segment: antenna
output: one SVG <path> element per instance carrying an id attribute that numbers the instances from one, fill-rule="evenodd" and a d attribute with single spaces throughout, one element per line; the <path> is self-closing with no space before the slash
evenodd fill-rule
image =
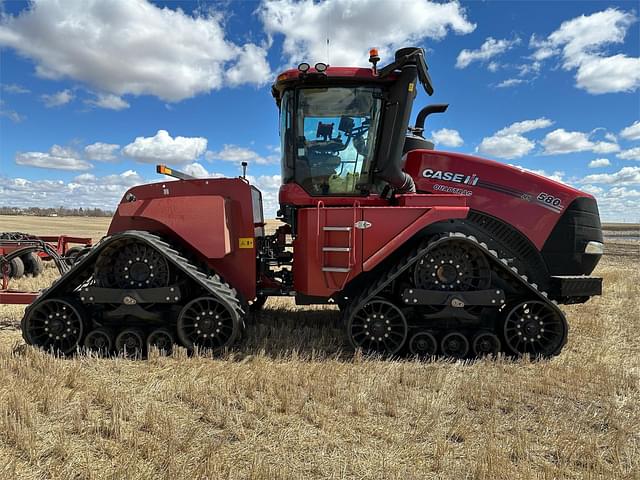
<path id="1" fill-rule="evenodd" d="M 328 36 L 326 39 L 326 51 L 327 65 L 330 65 L 329 51 L 330 39 Z"/>

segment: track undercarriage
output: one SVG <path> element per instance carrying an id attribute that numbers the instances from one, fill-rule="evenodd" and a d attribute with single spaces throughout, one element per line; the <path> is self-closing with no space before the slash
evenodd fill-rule
<path id="1" fill-rule="evenodd" d="M 343 313 L 350 342 L 354 347 L 383 354 L 397 354 L 403 352 L 425 357 L 441 354 L 448 357 L 461 358 L 472 356 L 497 355 L 500 351 L 509 354 L 547 357 L 559 354 L 566 341 L 568 326 L 562 310 L 541 291 L 496 251 L 489 249 L 487 245 L 461 233 L 449 233 L 424 243 L 397 262 L 356 298 Z"/>
<path id="2" fill-rule="evenodd" d="M 458 233 L 451 233 L 423 243 L 377 276 L 377 280 L 341 310 L 348 339 L 354 348 L 385 355 L 407 354 L 428 357 L 436 355 L 458 358 L 506 353 L 547 357 L 557 355 L 565 344 L 568 326 L 560 309 L 495 251 L 471 237 Z M 200 268 L 165 241 L 147 232 L 127 231 L 104 239 L 28 308 L 21 326 L 26 343 L 67 354 L 81 348 L 106 353 L 115 351 L 130 356 L 143 356 L 150 346 L 168 353 L 176 343 L 188 348 L 218 352 L 235 344 L 242 336 L 246 308 L 236 291 L 215 275 Z"/>

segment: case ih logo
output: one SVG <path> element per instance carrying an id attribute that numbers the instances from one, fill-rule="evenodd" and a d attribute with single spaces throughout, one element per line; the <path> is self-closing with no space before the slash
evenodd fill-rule
<path id="1" fill-rule="evenodd" d="M 479 182 L 479 177 L 474 174 L 470 175 L 446 171 L 440 171 L 442 170 L 435 171 L 431 169 L 425 169 L 422 173 L 423 177 L 437 180 L 441 180 L 464 184 L 469 185 L 475 185 Z"/>

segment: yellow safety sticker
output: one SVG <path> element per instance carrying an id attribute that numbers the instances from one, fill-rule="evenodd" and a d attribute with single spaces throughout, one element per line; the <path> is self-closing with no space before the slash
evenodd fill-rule
<path id="1" fill-rule="evenodd" d="M 247 248 L 253 248 L 254 246 L 254 239 L 250 237 L 242 237 L 244 238 L 239 238 L 239 247 L 240 249 Z"/>
<path id="2" fill-rule="evenodd" d="M 414 84 L 415 85 L 413 82 L 408 85 L 408 90 L 409 92 L 413 92 L 414 88 Z"/>

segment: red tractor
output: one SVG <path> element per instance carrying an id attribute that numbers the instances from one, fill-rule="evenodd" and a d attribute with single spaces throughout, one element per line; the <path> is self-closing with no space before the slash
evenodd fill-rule
<path id="1" fill-rule="evenodd" d="M 422 48 L 399 49 L 392 64 L 377 70 L 378 53 L 371 51 L 372 69 L 302 64 L 277 76 L 272 92 L 280 112 L 282 163 L 279 218 L 283 223 L 273 235 L 265 234 L 261 192 L 244 178 L 196 179 L 159 165 L 159 171 L 180 179 L 131 188 L 122 198 L 107 235 L 27 309 L 21 325 L 26 343 L 66 353 L 82 348 L 140 354 L 151 345 L 168 351 L 175 342 L 189 348 L 220 350 L 239 342 L 249 310 L 259 308 L 268 296 L 293 296 L 298 304 L 335 303 L 340 308 L 346 336 L 354 349 L 383 354 L 443 355 L 460 358 L 501 352 L 546 357 L 558 354 L 566 342 L 568 324 L 557 304 L 580 303 L 601 292 L 601 279 L 589 276 L 603 253 L 603 240 L 596 201 L 589 194 L 521 169 L 467 155 L 437 151 L 422 135 L 426 116 L 446 110 L 446 104 L 423 107 L 412 128 L 409 119 L 419 83 L 430 96 L 434 92 Z"/>

